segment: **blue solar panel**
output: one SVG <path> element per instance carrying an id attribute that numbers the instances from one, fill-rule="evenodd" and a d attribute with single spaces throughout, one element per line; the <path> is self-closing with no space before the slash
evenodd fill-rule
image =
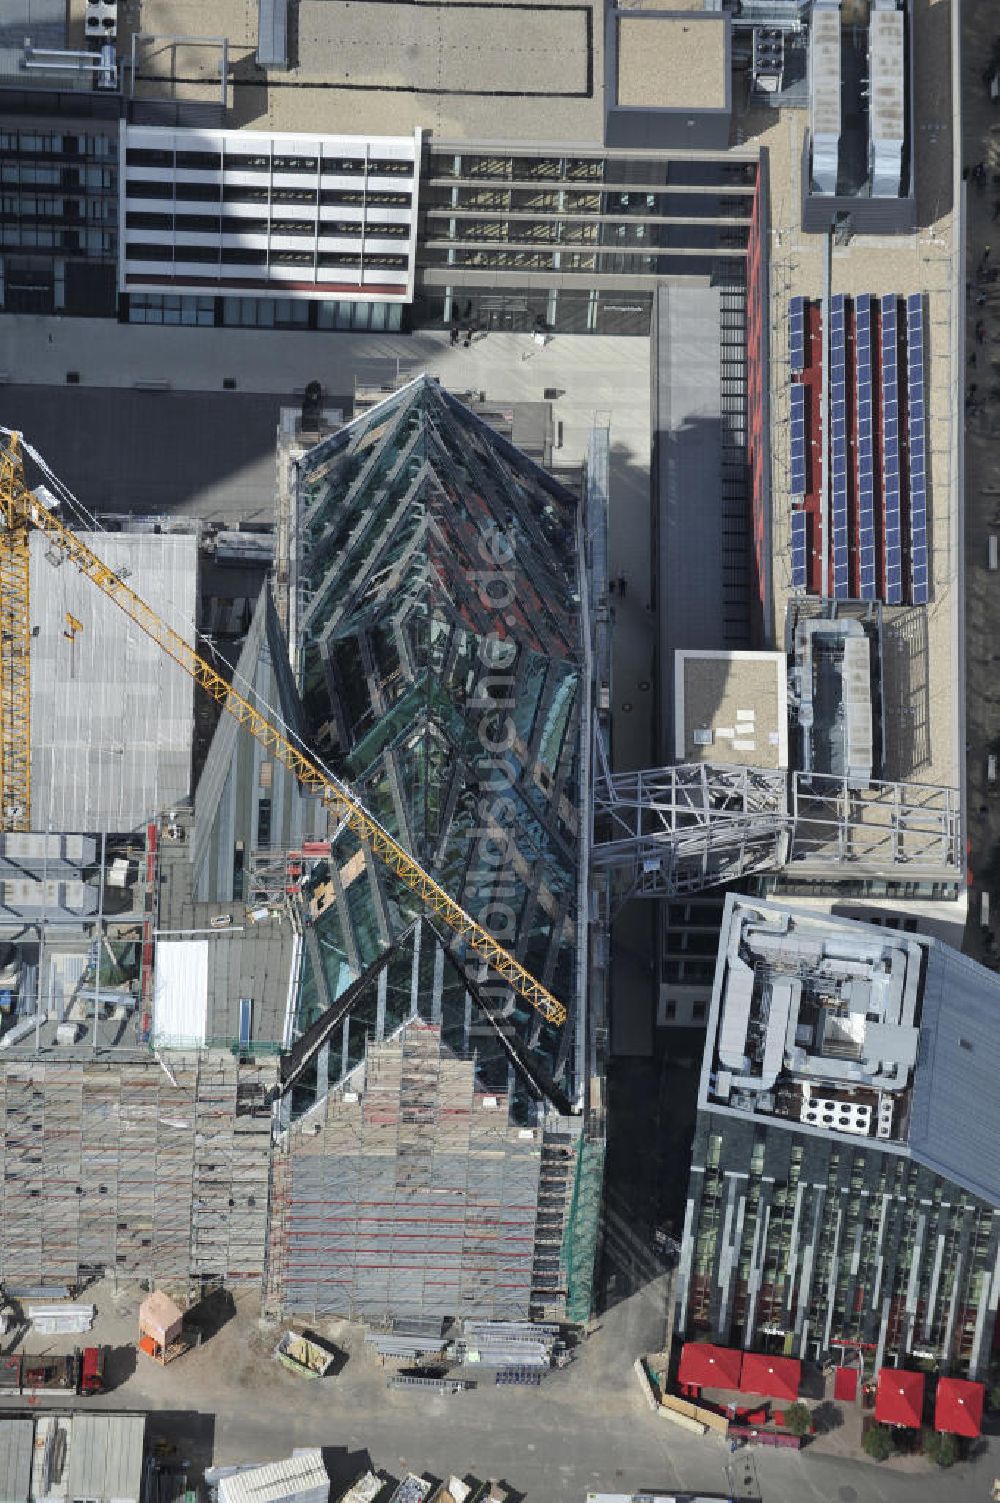
<path id="1" fill-rule="evenodd" d="M 805 367 L 805 300 L 801 297 L 793 297 L 790 301 L 790 334 L 789 338 L 790 356 L 790 367 L 793 374 L 801 373 Z"/>
<path id="2" fill-rule="evenodd" d="M 805 401 L 806 394 L 805 387 L 796 383 L 791 386 L 790 437 L 790 488 L 793 496 L 799 497 L 804 496 L 806 489 Z"/>
<path id="3" fill-rule="evenodd" d="M 871 297 L 862 293 L 855 301 L 855 350 L 857 389 L 857 485 L 859 524 L 858 545 L 858 559 L 861 599 L 874 601 L 877 595 L 876 576 L 876 551 L 874 505 L 874 471 L 871 338 Z"/>
<path id="4" fill-rule="evenodd" d="M 910 597 L 914 604 L 926 604 L 929 598 L 929 557 L 927 540 L 925 394 L 923 354 L 923 299 L 921 293 L 907 296 L 907 393 L 908 427 L 907 442 L 909 493 L 910 556 Z"/>
<path id="5" fill-rule="evenodd" d="M 831 448 L 832 477 L 831 502 L 833 585 L 834 598 L 846 598 L 850 595 L 849 578 L 848 477 L 846 407 L 847 398 L 845 322 L 845 299 L 839 294 L 831 298 L 830 311 Z"/>
<path id="6" fill-rule="evenodd" d="M 898 336 L 896 298 L 892 294 L 881 297 L 881 349 L 882 383 L 883 541 L 885 565 L 885 601 L 890 604 L 900 604 L 903 598 L 899 458 L 897 347 Z"/>
<path id="7" fill-rule="evenodd" d="M 792 584 L 794 588 L 806 590 L 808 579 L 807 530 L 807 513 L 803 511 L 792 511 L 791 518 Z"/>

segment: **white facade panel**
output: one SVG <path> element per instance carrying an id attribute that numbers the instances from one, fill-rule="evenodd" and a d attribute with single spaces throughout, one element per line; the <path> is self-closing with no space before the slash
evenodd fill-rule
<path id="1" fill-rule="evenodd" d="M 206 1037 L 208 990 L 208 939 L 181 941 L 160 941 L 156 944 L 154 978 L 154 1043 L 204 1044 Z"/>
<path id="2" fill-rule="evenodd" d="M 341 137 L 171 129 L 128 125 L 121 134 L 122 182 L 119 265 L 119 287 L 122 292 L 215 293 L 338 300 L 341 296 L 368 301 L 409 302 L 413 295 L 421 137 Z M 181 214 L 219 222 L 206 228 L 181 228 L 176 221 Z M 166 199 L 144 191 L 145 185 L 173 184 L 173 196 Z M 401 195 L 402 204 L 371 202 L 373 194 Z M 218 197 L 193 197 L 189 188 L 218 188 Z M 404 234 L 389 235 L 376 229 L 391 224 L 403 227 Z M 255 222 L 244 233 L 232 225 L 239 219 Z M 400 163 L 401 171 L 384 171 L 386 163 Z M 355 225 L 358 234 L 344 233 L 343 227 Z M 302 233 L 290 232 L 289 226 L 301 224 Z M 184 253 L 198 248 L 200 257 Z"/>

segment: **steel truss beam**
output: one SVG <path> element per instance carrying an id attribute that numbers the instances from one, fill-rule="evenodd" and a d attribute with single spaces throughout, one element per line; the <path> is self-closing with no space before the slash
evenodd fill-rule
<path id="1" fill-rule="evenodd" d="M 687 894 L 766 870 L 839 881 L 879 878 L 896 881 L 955 882 L 964 880 L 959 791 L 938 785 L 880 782 L 853 790 L 845 777 L 713 764 L 680 764 L 665 768 L 611 775 L 599 735 L 594 803 L 593 867 L 624 871 L 634 894 L 653 897 Z"/>

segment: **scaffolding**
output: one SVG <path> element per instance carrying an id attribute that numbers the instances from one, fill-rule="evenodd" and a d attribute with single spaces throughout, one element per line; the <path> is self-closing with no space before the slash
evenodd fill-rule
<path id="1" fill-rule="evenodd" d="M 581 1134 L 577 1149 L 572 1201 L 566 1221 L 562 1252 L 566 1283 L 565 1318 L 572 1323 L 583 1324 L 589 1320 L 592 1308 L 593 1288 L 602 1198 L 605 1145 L 603 1139 L 594 1139 Z"/>
<path id="2" fill-rule="evenodd" d="M 86 1278 L 110 1272 L 123 1281 L 144 1280 L 186 1288 L 207 1280 L 260 1279 L 266 1238 L 270 1144 L 269 1112 L 247 1111 L 239 1099 L 249 1073 L 258 1079 L 261 1067 L 241 1065 L 228 1054 L 170 1055 L 169 1070 L 147 1055 L 112 1062 L 12 1060 L 0 1066 L 0 1166 L 2 1174 L 0 1278 L 22 1283 L 28 1271 L 40 1284 L 75 1286 Z"/>
<path id="3" fill-rule="evenodd" d="M 552 1304 L 561 1315 L 564 1291 L 558 1261 L 571 1186 L 575 1123 L 554 1117 L 565 1144 L 550 1144 L 550 1128 L 518 1126 L 505 1096 L 485 1094 L 477 1080 L 475 1062 L 454 1056 L 442 1046 L 440 1026 L 412 1018 L 392 1041 L 370 1042 L 363 1065 L 290 1128 L 278 1149 L 273 1178 L 268 1304 L 305 1319 L 339 1315 L 387 1325 L 395 1320 L 474 1316 L 494 1320 L 530 1320 L 540 1303 L 536 1282 L 546 1255 L 554 1267 Z M 554 1175 L 550 1167 L 554 1155 L 562 1166 Z"/>

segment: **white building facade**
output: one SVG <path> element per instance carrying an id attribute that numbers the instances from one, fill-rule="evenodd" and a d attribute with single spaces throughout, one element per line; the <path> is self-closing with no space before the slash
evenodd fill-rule
<path id="1" fill-rule="evenodd" d="M 409 303 L 413 297 L 421 132 L 402 137 L 324 136 L 227 130 L 212 131 L 127 125 L 120 137 L 120 184 L 119 291 L 131 294 L 231 294 L 238 297 Z"/>

